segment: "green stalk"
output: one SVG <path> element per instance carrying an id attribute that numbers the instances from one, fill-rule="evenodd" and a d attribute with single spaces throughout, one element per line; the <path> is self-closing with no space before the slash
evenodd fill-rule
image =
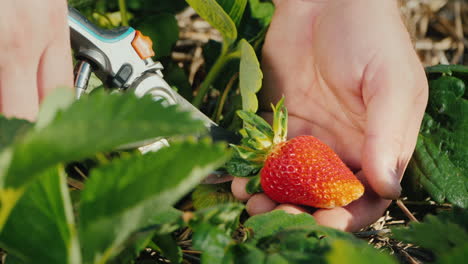
<path id="1" fill-rule="evenodd" d="M 122 22 L 122 26 L 129 26 L 128 20 L 127 13 L 126 3 L 125 0 L 118 0 L 118 3 L 121 15 Z"/>
<path id="2" fill-rule="evenodd" d="M 227 96 L 234 85 L 235 82 L 239 76 L 239 73 L 236 73 L 236 74 L 232 76 L 225 89 L 220 99 L 219 100 L 218 105 L 215 112 L 213 120 L 216 124 L 217 123 L 220 121 L 222 112 Z"/>
<path id="3" fill-rule="evenodd" d="M 200 86 L 198 91 L 192 103 L 195 107 L 199 108 L 203 101 L 203 99 L 207 93 L 211 85 L 217 78 L 221 71 L 228 62 L 234 59 L 239 58 L 241 54 L 240 51 L 235 51 L 227 54 L 224 51 L 218 58 L 212 67 L 205 79 Z"/>

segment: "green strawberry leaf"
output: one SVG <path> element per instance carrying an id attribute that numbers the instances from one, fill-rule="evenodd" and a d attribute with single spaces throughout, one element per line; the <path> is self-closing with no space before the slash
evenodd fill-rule
<path id="1" fill-rule="evenodd" d="M 464 243 L 464 244 L 457 247 L 451 250 L 445 254 L 441 256 L 438 262 L 439 263 L 464 263 L 466 260 L 467 255 L 468 257 L 468 243 Z"/>
<path id="2" fill-rule="evenodd" d="M 242 18 L 245 9 L 247 4 L 247 0 L 238 0 L 234 1 L 230 0 L 217 0 L 218 4 L 227 12 L 232 20 L 236 26 L 239 26 L 239 24 Z"/>
<path id="3" fill-rule="evenodd" d="M 246 189 L 247 193 L 252 194 L 256 193 L 263 192 L 260 181 L 260 175 L 258 175 L 256 176 L 251 178 L 248 183 L 247 182 Z"/>
<path id="4" fill-rule="evenodd" d="M 237 111 L 238 116 L 242 119 L 244 123 L 244 127 L 254 128 L 256 129 L 267 137 L 272 139 L 274 135 L 273 129 L 272 129 L 271 125 L 267 122 L 261 117 L 250 111 L 242 110 L 238 110 L 240 111 Z"/>
<path id="5" fill-rule="evenodd" d="M 90 177 L 82 194 L 79 212 L 80 217 L 79 228 L 80 240 L 85 247 L 83 247 L 83 257 L 86 262 L 103 262 L 118 254 L 126 240 L 136 231 L 153 224 L 152 219 L 161 212 L 166 210 L 188 192 L 211 171 L 224 163 L 228 156 L 223 144 L 210 144 L 206 142 L 194 143 L 184 142 L 186 143 L 173 143 L 170 147 L 164 148 L 155 153 L 132 157 L 115 161 L 106 166 L 92 170 Z"/>
<path id="6" fill-rule="evenodd" d="M 36 263 L 40 264 L 59 263 L 81 263 L 81 255 L 74 223 L 71 201 L 69 195 L 64 172 L 60 167 L 53 167 L 41 173 L 41 177 L 36 178 L 27 189 L 12 211 L 4 228 L 0 234 L 0 243 L 1 247 L 7 250 L 9 256 L 11 255 L 26 263 Z"/>
<path id="7" fill-rule="evenodd" d="M 13 118 L 9 119 L 0 114 L 0 151 L 15 141 L 23 136 L 32 128 L 33 124 L 26 120 Z"/>
<path id="8" fill-rule="evenodd" d="M 163 256 L 167 258 L 170 262 L 171 263 L 182 263 L 182 251 L 180 247 L 178 246 L 177 242 L 172 235 L 173 234 L 164 234 L 162 235 L 158 234 L 154 236 L 153 241 L 159 248 Z"/>
<path id="9" fill-rule="evenodd" d="M 228 203 L 237 202 L 236 198 L 232 195 L 230 185 L 232 184 L 229 182 L 225 183 L 215 184 L 201 184 L 197 186 L 192 194 L 192 200 L 194 208 L 198 210 L 210 207 L 221 204 Z"/>
<path id="10" fill-rule="evenodd" d="M 239 217 L 244 207 L 242 204 L 236 203 L 229 204 L 224 204 L 209 208 L 204 209 L 196 212 L 194 217 L 190 220 L 189 224 L 192 228 L 194 232 L 192 239 L 193 244 L 193 248 L 203 251 L 202 256 L 202 263 L 221 263 L 229 245 L 233 242 L 231 237 L 234 231 L 239 226 Z"/>
<path id="11" fill-rule="evenodd" d="M 252 217 L 245 222 L 245 226 L 248 230 L 249 237 L 246 242 L 247 247 L 233 248 L 236 250 L 241 250 L 245 252 L 245 263 L 328 263 L 339 263 L 342 257 L 341 252 L 347 250 L 353 257 L 353 262 L 346 261 L 345 263 L 355 263 L 356 259 L 360 258 L 374 260 L 382 260 L 382 263 L 396 263 L 392 259 L 378 252 L 370 246 L 348 233 L 334 229 L 317 225 L 313 217 L 308 214 L 291 215 L 279 210 L 268 213 Z M 342 244 L 346 244 L 349 249 L 344 249 L 338 247 Z M 256 262 L 253 256 L 265 260 L 261 262 Z M 235 261 L 231 260 L 227 263 L 235 263 Z M 232 255 L 228 252 L 226 258 Z M 259 249 L 260 252 L 251 248 Z"/>
<path id="12" fill-rule="evenodd" d="M 221 230 L 207 223 L 201 223 L 194 228 L 194 233 L 192 237 L 193 245 L 194 248 L 203 251 L 201 258 L 201 263 L 205 264 L 216 263 L 220 263 L 223 258 L 225 254 L 226 248 L 232 241 L 231 237 Z"/>
<path id="13" fill-rule="evenodd" d="M 75 102 L 65 110 L 58 113 L 54 120 L 44 127 L 30 131 L 19 141 L 5 149 L 0 155 L 0 231 L 16 201 L 20 198 L 27 184 L 43 171 L 59 163 L 83 159 L 99 152 L 109 151 L 125 144 L 151 140 L 157 137 L 198 133 L 204 129 L 200 121 L 192 120 L 190 114 L 177 111 L 175 106 L 165 107 L 160 102 L 154 102 L 150 97 L 138 98 L 131 94 L 120 95 L 97 92 L 93 96 L 85 97 Z"/>
<path id="14" fill-rule="evenodd" d="M 215 0 L 186 0 L 193 9 L 204 19 L 208 22 L 216 29 L 220 32 L 223 37 L 225 49 L 235 42 L 237 38 L 237 30 L 235 24 L 231 18 Z"/>
<path id="15" fill-rule="evenodd" d="M 331 243 L 332 250 L 326 254 L 327 263 L 332 264 L 355 264 L 353 263 L 372 264 L 376 263 L 383 264 L 394 264 L 398 263 L 395 259 L 390 256 L 378 251 L 372 247 L 364 243 L 360 243 L 356 244 L 346 240 L 337 240 Z"/>
<path id="16" fill-rule="evenodd" d="M 260 64 L 257 58 L 255 51 L 251 45 L 244 39 L 239 41 L 238 47 L 241 53 L 240 65 L 239 72 L 239 82 L 240 90 L 242 98 L 242 109 L 253 113 L 257 112 L 258 108 L 258 102 L 256 94 L 260 89 L 262 85 L 263 74 L 260 68 Z"/>
<path id="17" fill-rule="evenodd" d="M 186 226 L 182 216 L 182 212 L 174 208 L 170 208 L 154 215 L 146 224 L 148 226 L 131 235 L 129 239 L 126 247 L 115 259 L 115 263 L 129 263 L 139 256 L 142 250 L 148 247 L 151 242 L 156 243 L 160 250 L 163 250 L 164 246 L 159 245 L 158 240 L 153 239 L 153 237 L 157 237 L 163 239 L 169 234 L 177 229 Z M 165 249 L 171 251 L 171 249 Z"/>
<path id="18" fill-rule="evenodd" d="M 266 255 L 265 253 L 253 245 L 243 243 L 241 244 L 235 244 L 229 247 L 226 253 L 222 263 L 237 264 L 264 263 Z"/>
<path id="19" fill-rule="evenodd" d="M 464 77 L 462 75 L 468 68 L 460 67 L 445 67 L 428 68 L 430 82 L 429 103 L 424 117 L 414 155 L 408 167 L 408 173 L 412 180 L 418 184 L 436 201 L 440 203 L 447 201 L 464 208 L 468 207 L 468 165 L 466 161 L 468 157 L 468 138 L 466 134 L 468 127 L 468 104 L 467 95 L 468 75 Z M 434 73 L 443 73 L 438 75 Z"/>
<path id="20" fill-rule="evenodd" d="M 466 249 L 468 244 L 468 211 L 464 209 L 455 208 L 457 209 L 442 213 L 436 216 L 432 215 L 429 215 L 425 217 L 423 222 L 419 223 L 414 222 L 410 224 L 409 228 L 401 228 L 393 229 L 393 236 L 397 239 L 410 243 L 415 244 L 432 251 L 435 255 L 437 260 L 448 259 L 452 258 L 451 254 L 458 256 L 462 252 L 467 253 Z M 451 263 L 449 262 L 444 262 L 440 261 L 440 263 Z"/>
<path id="21" fill-rule="evenodd" d="M 460 65 L 435 65 L 430 67 L 426 68 L 426 73 L 431 74 L 438 73 L 451 76 L 453 75 L 457 75 L 468 76 L 468 66 Z"/>
<path id="22" fill-rule="evenodd" d="M 70 106 L 75 100 L 75 96 L 70 88 L 59 88 L 55 90 L 48 96 L 45 99 L 42 103 L 38 116 L 38 120 L 35 125 L 35 129 L 41 129 L 53 121 L 56 116 L 58 112 L 62 111 Z"/>
<path id="23" fill-rule="evenodd" d="M 256 19 L 259 20 L 262 27 L 268 27 L 270 23 L 275 9 L 273 3 L 266 1 L 265 2 L 258 0 L 249 0 L 249 1 L 251 16 Z"/>
<path id="24" fill-rule="evenodd" d="M 270 236 L 275 233 L 286 228 L 290 227 L 312 225 L 317 225 L 314 219 L 311 215 L 307 214 L 292 215 L 280 210 L 276 210 L 269 213 L 258 215 L 251 217 L 244 223 L 245 227 L 251 229 L 253 235 L 252 240 L 256 241 L 264 237 Z"/>
<path id="25" fill-rule="evenodd" d="M 232 203 L 228 204 L 224 204 L 201 210 L 196 212 L 194 217 L 190 220 L 189 224 L 192 228 L 194 233 L 192 239 L 194 248 L 203 251 L 201 261 L 203 263 L 221 263 L 222 260 L 228 247 L 233 241 L 231 237 L 234 231 L 239 226 L 239 218 L 240 214 L 244 208 L 244 205 L 237 203 Z"/>
<path id="26" fill-rule="evenodd" d="M 239 154 L 234 154 L 233 158 L 227 162 L 225 166 L 228 173 L 234 176 L 239 177 L 250 177 L 256 175 L 262 167 L 262 164 L 259 164 L 253 163 L 237 156 Z"/>
<path id="27" fill-rule="evenodd" d="M 180 67 L 176 63 L 171 61 L 170 63 L 166 64 L 164 70 L 163 69 L 164 78 L 171 86 L 176 88 L 178 93 L 183 96 L 186 100 L 191 101 L 193 98 L 193 94 L 192 88 L 189 82 L 188 77 L 184 70 Z"/>
<path id="28" fill-rule="evenodd" d="M 192 219 L 190 220 L 189 225 L 196 231 L 197 226 L 204 223 L 208 223 L 214 227 L 222 231 L 226 234 L 230 236 L 232 234 L 239 224 L 239 216 L 243 209 L 244 209 L 244 205 L 240 203 L 227 203 L 225 204 L 219 205 L 197 211 Z"/>
<path id="29" fill-rule="evenodd" d="M 468 205 L 468 196 L 467 175 L 464 175 L 460 169 L 454 165 L 445 152 L 440 151 L 430 138 L 420 135 L 418 138 L 415 152 L 409 165 L 412 175 L 425 189 L 435 201 L 442 203 L 446 200 L 460 207 L 466 208 Z"/>

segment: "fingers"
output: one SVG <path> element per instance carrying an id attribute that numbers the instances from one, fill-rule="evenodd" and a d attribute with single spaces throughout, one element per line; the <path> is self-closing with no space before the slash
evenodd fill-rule
<path id="1" fill-rule="evenodd" d="M 14 62 L 5 66 L 0 67 L 0 107 L 1 113 L 7 117 L 13 117 L 25 119 L 33 121 L 35 119 L 39 106 L 37 89 L 35 88 L 37 80 L 36 75 L 37 64 L 34 64 L 34 61 L 28 61 L 26 65 Z"/>
<path id="2" fill-rule="evenodd" d="M 50 93 L 54 89 L 61 86 L 70 87 L 70 90 L 73 84 L 73 75 L 71 54 L 69 41 L 69 37 L 62 37 L 56 41 L 58 42 L 53 42 L 46 50 L 41 57 L 37 74 L 37 84 L 39 100 L 42 101 L 46 95 Z"/>
<path id="3" fill-rule="evenodd" d="M 252 195 L 247 193 L 246 190 L 246 186 L 248 182 L 251 179 L 247 178 L 235 177 L 234 178 L 231 185 L 231 190 L 233 194 L 238 200 L 243 201 L 247 201 L 250 197 L 251 199 Z"/>
<path id="4" fill-rule="evenodd" d="M 312 213 L 318 224 L 346 231 L 356 231 L 373 223 L 382 216 L 384 212 L 391 202 L 390 200 L 384 200 L 368 186 L 366 186 L 366 192 L 361 198 L 344 207 L 339 207 L 331 209 L 320 209 Z M 274 210 L 283 210 L 290 214 L 311 213 L 306 209 L 298 205 L 286 204 L 279 205 L 263 193 L 260 194 L 250 195 L 245 192 L 245 186 L 248 181 L 246 178 L 235 178 L 232 185 L 233 193 L 238 199 L 244 200 L 248 199 L 246 210 L 251 216 L 268 212 Z M 362 171 L 355 176 L 363 180 L 363 184 L 367 185 L 363 176 Z"/>
<path id="5" fill-rule="evenodd" d="M 270 199 L 267 195 L 263 193 L 259 193 L 252 196 L 248 201 L 246 205 L 246 209 L 249 214 L 249 215 L 253 216 L 259 214 L 265 213 L 274 210 L 277 205 L 277 203 Z"/>
<path id="6" fill-rule="evenodd" d="M 401 66 L 390 66 L 392 60 L 387 58 L 383 60 L 375 59 L 368 67 L 363 84 L 363 98 L 367 113 L 367 121 L 365 129 L 365 139 L 362 157 L 362 168 L 372 188 L 382 197 L 388 199 L 396 199 L 401 193 L 400 180 L 412 154 L 427 101 L 427 84 L 422 67 L 414 54 L 410 54 L 405 62 L 400 60 Z M 380 63 L 385 60 L 385 64 Z"/>
<path id="7" fill-rule="evenodd" d="M 69 30 L 66 15 L 66 9 L 65 6 L 60 8 L 60 10 L 52 14 L 56 17 L 50 19 L 58 25 L 57 30 L 50 41 L 49 44 L 43 53 L 40 59 L 37 75 L 37 85 L 39 93 L 39 100 L 42 101 L 44 97 L 54 89 L 60 86 L 72 87 L 73 83 L 72 57 L 71 56 Z"/>
<path id="8" fill-rule="evenodd" d="M 239 200 L 243 201 L 247 201 L 246 208 L 247 211 L 251 216 L 268 212 L 274 209 L 278 204 L 272 200 L 266 195 L 263 193 L 251 195 L 246 192 L 246 185 L 250 179 L 248 178 L 235 177 L 231 185 L 231 189 L 234 196 Z"/>
<path id="9" fill-rule="evenodd" d="M 318 224 L 346 231 L 352 232 L 360 230 L 360 229 L 373 223 L 381 217 L 391 202 L 390 200 L 385 200 L 380 197 L 369 188 L 364 195 L 359 199 L 344 207 L 339 207 L 331 209 L 322 209 L 318 210 L 312 214 Z"/>
<path id="10" fill-rule="evenodd" d="M 0 89 L 0 110 L 4 115 L 28 119 L 33 121 L 36 117 L 39 107 L 39 101 L 49 90 L 54 88 L 58 85 L 66 85 L 71 86 L 72 82 L 71 57 L 67 20 L 67 6 L 65 0 L 51 0 L 47 1 L 7 1 L 0 17 L 0 30 L 4 37 L 0 39 Z"/>

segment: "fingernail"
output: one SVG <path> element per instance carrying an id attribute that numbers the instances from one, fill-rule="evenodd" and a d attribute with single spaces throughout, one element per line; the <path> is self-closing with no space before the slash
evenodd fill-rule
<path id="1" fill-rule="evenodd" d="M 397 199 L 400 197 L 402 190 L 402 188 L 400 182 L 400 178 L 397 174 L 396 170 L 395 169 L 391 169 L 389 174 L 389 187 L 391 188 L 390 197 L 386 197 L 391 199 L 393 199 L 391 200 Z"/>

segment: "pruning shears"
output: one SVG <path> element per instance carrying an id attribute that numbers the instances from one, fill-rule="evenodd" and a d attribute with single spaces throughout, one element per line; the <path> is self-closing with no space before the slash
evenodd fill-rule
<path id="1" fill-rule="evenodd" d="M 105 87 L 126 92 L 131 92 L 138 96 L 151 95 L 154 100 L 161 100 L 168 105 L 177 104 L 181 109 L 192 113 L 194 118 L 201 120 L 208 129 L 214 140 L 223 140 L 234 143 L 238 139 L 234 134 L 219 127 L 209 118 L 171 88 L 163 78 L 161 62 L 151 60 L 154 55 L 151 39 L 132 27 L 121 27 L 109 30 L 100 28 L 92 23 L 79 13 L 76 9 L 69 7 L 68 22 L 70 28 L 71 44 L 76 60 L 74 85 L 76 90 L 76 98 L 79 99 L 86 89 L 92 72 L 102 81 Z M 161 145 L 161 141 L 156 146 Z"/>

